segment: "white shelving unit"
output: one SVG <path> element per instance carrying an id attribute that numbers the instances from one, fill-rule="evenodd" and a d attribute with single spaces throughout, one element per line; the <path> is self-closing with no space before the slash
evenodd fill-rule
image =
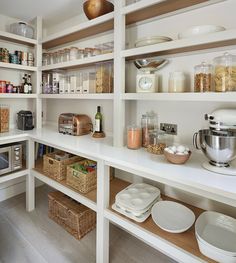
<path id="1" fill-rule="evenodd" d="M 37 67 L 33 67 L 20 65 L 17 64 L 7 63 L 0 62 L 0 68 L 12 69 L 16 70 L 27 71 L 35 72 L 37 71 Z"/>
<path id="2" fill-rule="evenodd" d="M 0 31 L 0 39 L 3 40 L 10 42 L 17 43 L 30 46 L 34 46 L 37 45 L 37 41 L 34 39 L 32 39 L 24 37 L 18 35 L 3 31 Z"/>
<path id="3" fill-rule="evenodd" d="M 110 184 L 109 177 L 109 168 L 113 167 L 125 172 L 166 185 L 170 186 L 190 194 L 194 194 L 235 207 L 236 195 L 235 185 L 236 177 L 223 177 L 202 169 L 201 164 L 203 158 L 193 154 L 190 161 L 184 166 L 171 166 L 162 158 L 151 158 L 149 154 L 143 151 L 131 151 L 123 147 L 124 137 L 125 115 L 129 101 L 151 101 L 230 102 L 236 102 L 236 93 L 187 93 L 175 94 L 163 93 L 149 94 L 125 93 L 125 65 L 127 61 L 144 56 L 166 56 L 173 54 L 192 52 L 228 46 L 236 45 L 236 30 L 234 29 L 196 38 L 177 40 L 166 43 L 144 47 L 125 50 L 125 33 L 128 26 L 138 25 L 152 19 L 159 19 L 225 1 L 215 0 L 186 0 L 168 1 L 156 0 L 143 0 L 125 7 L 125 0 L 115 0 L 115 12 L 67 29 L 42 39 L 42 18 L 36 18 L 37 40 L 14 39 L 15 37 L 2 33 L 2 38 L 6 38 L 16 42 L 18 40 L 28 45 L 35 45 L 37 62 L 36 67 L 24 69 L 18 65 L 0 63 L 0 67 L 19 70 L 32 70 L 36 75 L 37 88 L 36 93 L 29 96 L 19 94 L 7 96 L 8 94 L 0 95 L 0 98 L 35 98 L 37 111 L 37 129 L 33 131 L 24 133 L 19 131 L 0 136 L 0 144 L 12 141 L 27 140 L 29 145 L 28 154 L 28 164 L 29 174 L 27 178 L 27 209 L 30 211 L 34 209 L 35 187 L 34 182 L 36 178 L 87 206 L 97 212 L 97 263 L 109 263 L 109 222 L 114 223 L 135 236 L 179 262 L 215 262 L 201 255 L 197 246 L 194 231 L 183 233 L 177 239 L 174 235 L 162 233 L 152 221 L 151 217 L 145 224 L 137 224 L 111 210 L 111 205 L 116 194 L 126 187 L 128 183 L 118 179 L 113 180 Z M 42 127 L 42 99 L 79 100 L 113 100 L 113 105 L 114 132 L 113 144 L 110 138 L 98 141 L 88 136 L 78 138 L 71 136 L 65 136 L 57 132 L 57 128 Z M 42 169 L 35 168 L 34 153 L 34 142 L 41 143 L 97 161 L 98 166 L 97 191 L 93 191 L 90 195 L 83 195 L 70 188 L 63 182 L 59 183 L 44 175 Z M 114 94 L 41 94 L 40 85 L 43 71 L 62 69 L 82 68 L 99 62 L 114 60 Z M 42 48 L 49 49 L 101 33 L 107 32 L 114 29 L 114 53 L 90 58 L 42 67 Z M 192 207 L 197 217 L 202 210 Z M 23 174 L 12 174 L 12 178 Z"/>
<path id="4" fill-rule="evenodd" d="M 12 93 L 0 93 L 0 98 L 5 99 L 35 99 L 37 98 L 37 94 L 24 94 L 18 93 L 20 94 Z"/>

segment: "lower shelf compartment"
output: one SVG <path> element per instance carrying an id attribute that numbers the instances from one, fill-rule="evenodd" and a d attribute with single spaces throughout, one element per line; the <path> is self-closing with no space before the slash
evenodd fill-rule
<path id="1" fill-rule="evenodd" d="M 97 198 L 97 193 L 96 189 L 91 191 L 86 194 L 81 193 L 75 189 L 67 185 L 65 180 L 60 181 L 60 182 L 53 179 L 44 174 L 43 169 L 43 164 L 42 160 L 40 160 L 36 162 L 35 169 L 32 170 L 32 174 L 38 179 L 46 184 L 70 197 L 75 200 L 95 211 L 97 210 L 96 200 Z"/>
<path id="2" fill-rule="evenodd" d="M 202 255 L 198 247 L 197 241 L 195 237 L 195 232 L 194 225 L 188 230 L 186 232 L 178 234 L 173 234 L 165 231 L 158 227 L 153 221 L 151 215 L 144 223 L 138 223 L 122 215 L 115 211 L 111 207 L 115 200 L 116 194 L 122 190 L 130 184 L 130 183 L 124 181 L 119 179 L 116 179 L 111 182 L 110 188 L 111 186 L 110 207 L 106 211 L 105 216 L 111 221 L 115 224 L 119 225 L 124 228 L 129 232 L 147 243 L 178 261 L 185 262 L 216 262 Z M 161 195 L 163 200 L 168 200 L 177 202 L 182 204 L 186 206 L 192 210 L 197 218 L 204 210 L 198 208 L 187 204 L 166 196 Z"/>

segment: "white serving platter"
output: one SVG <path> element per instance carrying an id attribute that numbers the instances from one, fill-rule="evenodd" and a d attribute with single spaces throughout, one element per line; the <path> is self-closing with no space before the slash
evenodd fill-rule
<path id="1" fill-rule="evenodd" d="M 193 224 L 195 220 L 195 215 L 190 209 L 183 205 L 176 202 L 170 201 L 160 201 L 153 206 L 151 212 L 153 221 L 162 229 L 168 232 L 173 233 L 180 233 L 184 232 L 190 228 Z"/>

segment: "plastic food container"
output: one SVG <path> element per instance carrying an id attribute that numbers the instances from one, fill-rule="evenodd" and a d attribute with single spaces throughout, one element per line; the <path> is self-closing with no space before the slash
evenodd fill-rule
<path id="1" fill-rule="evenodd" d="M 34 36 L 34 31 L 33 27 L 30 26 L 24 22 L 17 22 L 19 23 L 14 23 L 10 25 L 10 31 L 11 33 L 19 35 L 24 37 L 31 38 L 31 40 Z"/>
<path id="2" fill-rule="evenodd" d="M 236 56 L 230 54 L 226 52 L 223 56 L 217 57 L 214 59 L 215 73 L 214 82 L 215 80 L 215 91 L 217 92 L 236 91 Z"/>
<path id="3" fill-rule="evenodd" d="M 194 85 L 194 91 L 197 92 L 208 92 L 213 91 L 212 85 L 213 67 L 211 64 L 206 64 L 206 62 L 202 62 L 201 64 L 194 67 L 195 72 Z"/>

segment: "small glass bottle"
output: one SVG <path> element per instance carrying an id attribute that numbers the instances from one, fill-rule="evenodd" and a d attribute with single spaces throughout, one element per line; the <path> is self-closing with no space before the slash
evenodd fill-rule
<path id="1" fill-rule="evenodd" d="M 142 144 L 142 131 L 140 126 L 134 125 L 132 125 L 127 127 L 127 148 L 131 149 L 136 150 L 140 148 L 141 148 Z"/>
<path id="2" fill-rule="evenodd" d="M 171 72 L 169 78 L 169 92 L 172 93 L 177 93 L 186 92 L 186 78 L 184 73 L 179 71 L 175 71 L 177 72 Z"/>
<path id="3" fill-rule="evenodd" d="M 206 64 L 206 62 L 202 62 L 201 64 L 194 67 L 195 72 L 194 85 L 194 91 L 197 92 L 208 92 L 213 91 L 212 86 L 212 80 L 213 66 L 210 64 Z"/>

